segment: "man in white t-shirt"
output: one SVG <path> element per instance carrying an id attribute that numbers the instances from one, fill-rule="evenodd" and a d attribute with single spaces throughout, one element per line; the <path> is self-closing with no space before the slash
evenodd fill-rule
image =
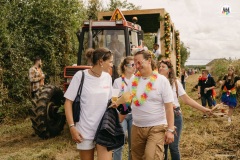
<path id="1" fill-rule="evenodd" d="M 150 53 L 146 51 L 140 51 L 134 54 L 134 63 L 136 68 L 139 72 L 132 78 L 128 86 L 129 91 L 131 92 L 133 96 L 131 108 L 132 108 L 133 123 L 132 130 L 132 160 L 137 160 L 142 159 L 153 160 L 158 159 L 162 160 L 164 157 L 164 143 L 168 144 L 174 142 L 174 125 L 173 104 L 172 106 L 173 99 L 173 95 L 171 87 L 169 82 L 167 78 L 157 73 L 155 69 L 156 67 Z"/>
<path id="2" fill-rule="evenodd" d="M 153 52 L 156 58 L 157 61 L 158 59 L 158 58 L 160 55 L 161 54 L 159 48 L 159 44 L 155 43 L 153 46 Z"/>

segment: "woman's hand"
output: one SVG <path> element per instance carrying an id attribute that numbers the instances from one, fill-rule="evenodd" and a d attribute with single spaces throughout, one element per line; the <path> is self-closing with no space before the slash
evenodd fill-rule
<path id="1" fill-rule="evenodd" d="M 205 113 L 209 115 L 213 114 L 212 113 L 212 109 L 211 109 L 204 107 L 204 110 L 202 110 L 204 114 Z"/>
<path id="2" fill-rule="evenodd" d="M 83 141 L 83 137 L 82 136 L 77 130 L 74 126 L 70 128 L 70 131 L 73 141 L 77 143 L 81 143 Z"/>

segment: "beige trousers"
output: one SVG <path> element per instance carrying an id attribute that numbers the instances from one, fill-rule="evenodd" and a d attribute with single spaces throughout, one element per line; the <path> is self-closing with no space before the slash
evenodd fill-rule
<path id="1" fill-rule="evenodd" d="M 155 126 L 151 127 L 138 127 L 134 125 L 132 125 L 131 142 L 131 152 L 132 160 L 163 160 L 164 158 L 164 149 L 165 133 L 166 129 L 165 129 L 164 125 Z"/>

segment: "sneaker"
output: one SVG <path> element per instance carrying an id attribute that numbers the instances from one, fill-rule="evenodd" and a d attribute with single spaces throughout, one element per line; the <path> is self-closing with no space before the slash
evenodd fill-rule
<path id="1" fill-rule="evenodd" d="M 228 121 L 230 124 L 232 120 L 231 117 L 228 117 Z"/>

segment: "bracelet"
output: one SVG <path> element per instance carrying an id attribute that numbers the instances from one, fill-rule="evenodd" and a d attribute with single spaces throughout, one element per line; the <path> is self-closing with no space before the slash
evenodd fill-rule
<path id="1" fill-rule="evenodd" d="M 69 130 L 70 128 L 75 126 L 75 124 L 70 124 L 69 126 Z"/>
<path id="2" fill-rule="evenodd" d="M 175 130 L 171 129 L 168 128 L 167 131 L 170 132 L 174 134 Z"/>

